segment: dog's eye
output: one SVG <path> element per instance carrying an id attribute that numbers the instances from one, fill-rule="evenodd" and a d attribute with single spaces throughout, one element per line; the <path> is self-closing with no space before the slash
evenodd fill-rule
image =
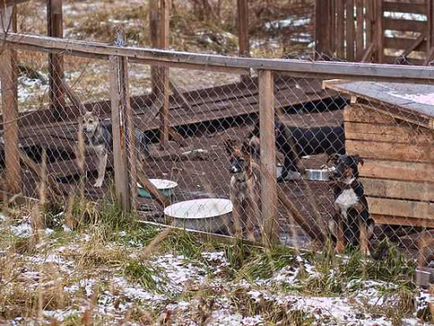
<path id="1" fill-rule="evenodd" d="M 89 120 L 89 123 L 92 124 L 93 122 L 93 120 Z"/>

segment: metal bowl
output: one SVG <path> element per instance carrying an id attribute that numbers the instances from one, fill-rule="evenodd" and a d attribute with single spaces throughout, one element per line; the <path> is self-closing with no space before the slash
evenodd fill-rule
<path id="1" fill-rule="evenodd" d="M 165 208 L 164 212 L 167 223 L 187 229 L 192 229 L 201 231 L 214 233 L 223 230 L 230 219 L 229 215 L 232 211 L 233 206 L 230 200 L 226 199 L 212 198 L 205 198 L 180 202 L 172 205 Z"/>
<path id="2" fill-rule="evenodd" d="M 169 197 L 172 195 L 174 190 L 178 185 L 176 182 L 170 180 L 158 179 L 149 179 L 150 182 L 160 191 L 165 195 L 163 196 Z M 143 188 L 141 184 L 137 183 L 137 185 L 139 188 L 139 193 L 138 191 L 139 196 L 147 198 L 152 198 L 151 194 L 145 189 Z"/>
<path id="3" fill-rule="evenodd" d="M 306 179 L 314 181 L 328 181 L 329 179 L 329 172 L 331 172 L 327 169 L 306 169 L 305 175 Z"/>

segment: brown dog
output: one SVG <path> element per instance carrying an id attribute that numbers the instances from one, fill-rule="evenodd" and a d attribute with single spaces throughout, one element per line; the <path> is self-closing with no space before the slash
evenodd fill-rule
<path id="1" fill-rule="evenodd" d="M 228 139 L 225 143 L 226 150 L 229 155 L 229 171 L 233 174 L 230 183 L 230 197 L 233 207 L 234 228 L 236 237 L 241 238 L 244 233 L 248 240 L 254 241 L 257 239 L 255 235 L 255 228 L 259 226 L 260 214 L 260 206 L 259 165 L 256 164 L 252 156 L 252 149 L 247 140 L 241 144 L 238 140 Z"/>

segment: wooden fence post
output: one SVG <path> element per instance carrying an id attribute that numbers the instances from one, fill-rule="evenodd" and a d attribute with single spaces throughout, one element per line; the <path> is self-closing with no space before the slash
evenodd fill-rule
<path id="1" fill-rule="evenodd" d="M 64 77 L 63 64 L 63 55 L 59 54 L 49 53 L 49 74 L 50 94 L 51 106 L 53 110 L 55 119 L 63 119 L 63 110 L 65 107 L 65 100 L 62 85 L 62 81 Z M 47 28 L 48 36 L 54 37 L 63 38 L 63 23 L 62 4 L 62 0 L 47 0 Z"/>
<path id="2" fill-rule="evenodd" d="M 160 118 L 160 140 L 162 148 L 166 147 L 169 139 L 169 93 L 170 89 L 169 80 L 169 67 L 161 67 L 151 66 L 152 91 L 159 110 Z M 170 0 L 150 0 L 149 17 L 149 23 L 152 47 L 162 49 L 168 49 L 169 45 L 169 20 Z"/>
<path id="3" fill-rule="evenodd" d="M 346 59 L 349 61 L 354 61 L 354 50 L 355 30 L 354 21 L 355 23 L 354 14 L 354 0 L 347 0 L 346 3 Z"/>
<path id="4" fill-rule="evenodd" d="M 127 156 L 127 134 L 126 129 L 127 115 L 127 105 L 129 105 L 127 66 L 127 58 L 115 56 L 110 56 L 111 67 L 110 82 L 112 120 L 113 138 L 113 147 L 114 165 L 115 191 L 117 199 L 121 204 L 124 211 L 130 211 L 130 199 L 128 175 Z M 115 44 L 117 46 L 125 46 L 125 41 L 123 31 L 118 28 Z"/>
<path id="5" fill-rule="evenodd" d="M 383 20 L 383 0 L 378 0 L 374 2 L 375 10 L 375 35 L 377 59 L 378 64 L 379 63 L 383 63 L 384 61 L 384 41 Z"/>
<path id="6" fill-rule="evenodd" d="M 17 72 L 16 53 L 9 44 L 0 48 L 0 73 L 3 116 L 4 138 L 5 164 L 5 176 L 7 191 L 17 193 L 21 191 L 21 174 L 19 150 L 18 127 L 18 109 Z M 0 31 L 7 33 L 13 31 L 13 6 L 1 8 L 0 13 Z"/>
<path id="7" fill-rule="evenodd" d="M 262 239 L 265 246 L 269 247 L 277 244 L 278 239 L 277 208 L 278 203 L 277 196 L 276 163 L 276 156 L 274 124 L 275 119 L 274 114 L 274 81 L 272 72 L 268 70 L 258 70 L 259 82 L 259 108 L 260 130 L 261 184 L 261 194 L 262 216 L 263 225 L 262 232 Z"/>

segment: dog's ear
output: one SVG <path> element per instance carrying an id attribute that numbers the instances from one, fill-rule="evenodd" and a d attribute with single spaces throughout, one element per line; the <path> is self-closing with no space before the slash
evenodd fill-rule
<path id="1" fill-rule="evenodd" d="M 234 139 L 228 139 L 224 141 L 225 148 L 228 154 L 230 155 L 234 152 L 236 143 L 236 140 Z"/>
<path id="2" fill-rule="evenodd" d="M 250 145 L 248 140 L 244 140 L 241 146 L 241 153 L 245 156 L 251 156 L 253 151 L 253 149 L 251 145 Z"/>
<path id="3" fill-rule="evenodd" d="M 331 154 L 327 160 L 327 162 L 325 163 L 333 162 L 335 165 L 341 156 L 340 154 L 336 153 L 333 154 Z"/>
<path id="4" fill-rule="evenodd" d="M 357 154 L 356 154 L 352 156 L 353 159 L 356 164 L 361 164 L 363 167 L 364 163 L 364 160 Z"/>
<path id="5" fill-rule="evenodd" d="M 97 117 L 100 117 L 101 111 L 101 109 L 99 105 L 93 105 L 92 108 L 91 112 Z"/>

